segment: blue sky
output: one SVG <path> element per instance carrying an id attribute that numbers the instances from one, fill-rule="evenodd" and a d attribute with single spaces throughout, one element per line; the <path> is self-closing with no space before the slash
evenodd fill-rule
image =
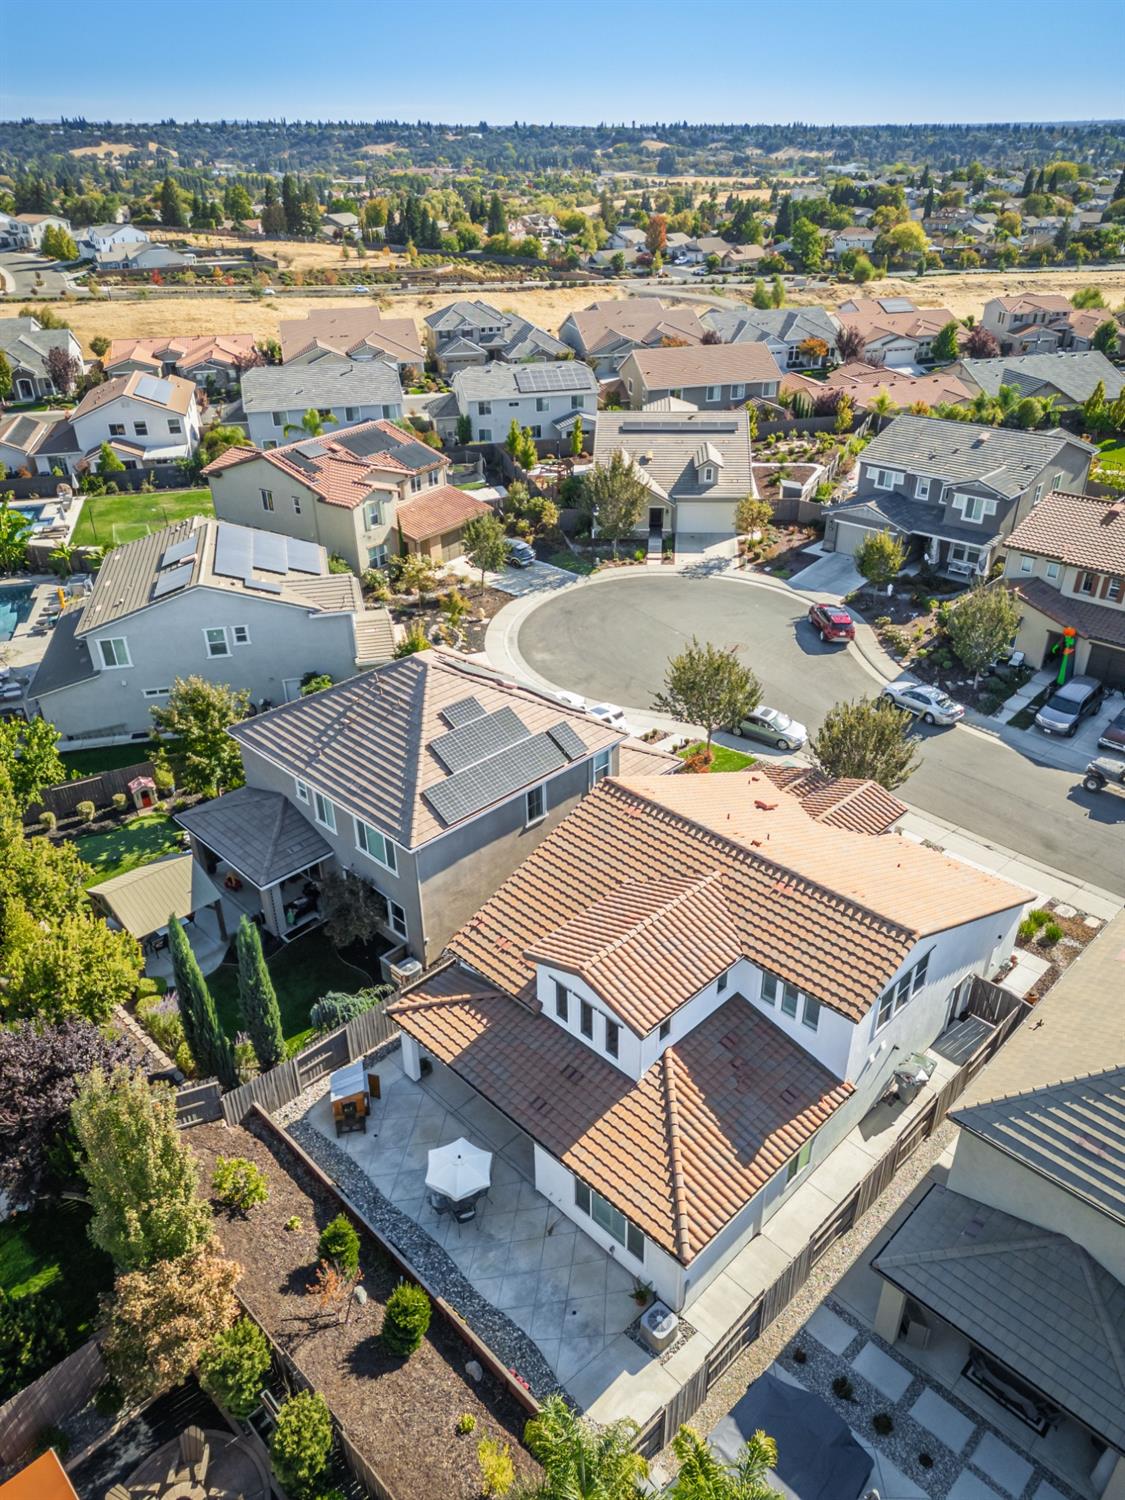
<path id="1" fill-rule="evenodd" d="M 173 13 L 144 0 L 53 0 L 46 10 L 19 0 L 0 0 L 0 115 L 149 121 L 173 118 L 427 119 L 455 123 L 646 121 L 658 120 L 840 123 L 1108 118 L 1125 116 L 1125 89 L 1120 63 L 1125 34 L 1122 0 L 1085 0 L 1070 13 L 1055 0 L 948 0 L 925 6 L 806 0 L 802 5 L 676 0 L 584 0 L 563 7 L 540 0 L 314 0 L 231 0 Z M 1066 65 L 1052 66 L 1053 43 L 1066 47 Z M 1081 15 L 1081 28 L 1070 34 L 1069 15 Z"/>

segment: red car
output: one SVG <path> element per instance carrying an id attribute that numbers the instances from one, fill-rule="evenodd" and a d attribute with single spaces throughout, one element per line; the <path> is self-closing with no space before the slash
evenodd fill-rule
<path id="1" fill-rule="evenodd" d="M 818 603 L 811 606 L 808 613 L 809 621 L 818 632 L 822 641 L 831 642 L 845 642 L 853 640 L 855 636 L 855 625 L 848 611 L 841 606 L 825 603 Z"/>

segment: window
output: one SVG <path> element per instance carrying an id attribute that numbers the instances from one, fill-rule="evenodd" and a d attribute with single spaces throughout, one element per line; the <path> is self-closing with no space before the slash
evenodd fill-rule
<path id="1" fill-rule="evenodd" d="M 397 408 L 393 405 L 384 404 L 382 408 L 382 416 L 384 420 L 395 420 L 401 413 L 401 409 Z"/>
<path id="2" fill-rule="evenodd" d="M 207 654 L 209 658 L 218 658 L 230 656 L 230 646 L 225 627 L 204 629 Z"/>
<path id="3" fill-rule="evenodd" d="M 308 805 L 310 798 L 309 789 L 306 783 L 296 778 L 294 784 L 295 793 L 297 800 Z"/>
<path id="4" fill-rule="evenodd" d="M 335 423 L 337 420 L 332 409 L 328 408 L 318 409 L 318 415 L 322 421 L 330 421 Z"/>
<path id="5" fill-rule="evenodd" d="M 1093 596 L 1095 589 L 1095 576 L 1089 572 L 1081 572 L 1077 575 L 1075 589 L 1076 592 L 1084 595 Z"/>
<path id="6" fill-rule="evenodd" d="M 150 699 L 169 695 L 171 690 L 170 686 L 164 686 L 166 687 L 148 688 L 144 690 L 143 696 Z"/>
<path id="7" fill-rule="evenodd" d="M 977 524 L 995 513 L 996 507 L 995 501 L 981 496 L 956 494 L 953 503 L 955 509 L 961 511 L 963 518 L 966 522 Z"/>
<path id="8" fill-rule="evenodd" d="M 275 508 L 272 491 L 267 489 L 261 489 L 260 493 L 263 509 L 268 512 L 273 512 Z"/>
<path id="9" fill-rule="evenodd" d="M 669 1037 L 671 1030 L 671 1020 L 667 1019 L 660 1024 L 658 1036 L 660 1040 L 664 1040 Z"/>
<path id="10" fill-rule="evenodd" d="M 233 640 L 235 644 L 245 645 L 250 643 L 249 631 L 246 625 L 232 627 Z"/>
<path id="11" fill-rule="evenodd" d="M 541 785 L 531 788 L 526 794 L 526 815 L 525 824 L 529 826 L 542 820 L 545 816 L 545 788 Z"/>
<path id="12" fill-rule="evenodd" d="M 731 384 L 730 391 L 730 397 L 732 401 L 740 400 L 744 397 L 745 391 L 745 385 L 741 383 Z"/>
<path id="13" fill-rule="evenodd" d="M 729 983 L 730 971 L 728 970 L 722 972 L 718 977 L 716 983 L 716 992 L 720 994 L 724 992 L 727 988 Z"/>
<path id="14" fill-rule="evenodd" d="M 183 429 L 180 419 L 168 419 L 168 433 L 177 435 L 182 434 Z"/>
<path id="15" fill-rule="evenodd" d="M 811 997 L 806 995 L 804 999 L 804 1004 L 802 1021 L 805 1026 L 814 1031 L 818 1028 L 820 1011 L 821 1007 L 819 1002 Z"/>
<path id="16" fill-rule="evenodd" d="M 99 642 L 103 666 L 108 668 L 117 667 L 128 667 L 132 666 L 125 637 L 104 639 Z"/>
<path id="17" fill-rule="evenodd" d="M 1060 564 L 1057 562 L 1051 562 L 1047 564 L 1046 573 L 1046 578 L 1051 581 L 1057 581 L 1060 574 Z"/>
<path id="18" fill-rule="evenodd" d="M 776 975 L 767 971 L 763 973 L 760 998 L 766 1003 L 772 1006 L 776 1001 L 781 982 Z"/>
<path id="19" fill-rule="evenodd" d="M 561 982 L 555 981 L 555 1008 L 557 1017 L 565 1022 L 569 1022 L 569 1004 L 570 994 L 566 987 Z"/>
<path id="20" fill-rule="evenodd" d="M 575 1177 L 575 1206 L 609 1234 L 640 1262 L 644 1260 L 644 1237 L 640 1230 L 626 1219 L 619 1211 L 595 1190 Z"/>
<path id="21" fill-rule="evenodd" d="M 408 935 L 408 930 L 405 909 L 398 903 L 388 900 L 387 905 L 389 927 L 400 938 L 406 939 Z"/>
<path id="22" fill-rule="evenodd" d="M 721 386 L 708 386 L 706 389 L 706 400 L 710 402 L 718 402 L 721 398 Z"/>
<path id="23" fill-rule="evenodd" d="M 798 1006 L 799 992 L 795 986 L 785 981 L 782 987 L 781 1006 L 781 1012 L 792 1018 L 796 1016 Z"/>
<path id="24" fill-rule="evenodd" d="M 536 397 L 536 412 L 546 412 L 549 408 L 549 400 L 545 397 Z"/>
<path id="25" fill-rule="evenodd" d="M 1063 471 L 1060 471 L 1055 474 L 1054 480 L 1053 489 L 1058 490 L 1062 488 L 1065 477 Z"/>
<path id="26" fill-rule="evenodd" d="M 440 469 L 434 469 L 428 472 L 427 483 L 431 488 L 437 485 L 441 482 L 442 475 Z"/>
<path id="27" fill-rule="evenodd" d="M 147 436 L 148 434 L 147 422 L 134 422 L 134 433 L 138 436 Z"/>
<path id="28" fill-rule="evenodd" d="M 709 484 L 714 482 L 714 471 L 713 467 L 709 465 L 705 465 L 700 469 L 699 478 L 701 484 Z"/>
<path id="29" fill-rule="evenodd" d="M 619 1057 L 619 1048 L 620 1028 L 619 1024 L 607 1018 L 605 1022 L 605 1049 L 608 1056 L 615 1058 Z"/>
<path id="30" fill-rule="evenodd" d="M 596 753 L 591 763 L 591 786 L 595 785 L 602 779 L 609 775 L 611 763 L 611 751 L 607 749 Z"/>
<path id="31" fill-rule="evenodd" d="M 355 822 L 356 844 L 359 849 L 388 870 L 397 873 L 397 853 L 395 844 L 374 828 L 357 818 Z"/>
<path id="32" fill-rule="evenodd" d="M 386 562 L 388 553 L 385 544 L 368 548 L 368 566 L 375 568 L 380 568 L 384 566 Z"/>
<path id="33" fill-rule="evenodd" d="M 1113 577 L 1108 580 L 1103 597 L 1111 601 L 1117 601 L 1121 595 L 1122 581 L 1121 577 Z"/>
<path id="34" fill-rule="evenodd" d="M 384 508 L 382 499 L 374 499 L 366 501 L 363 508 L 363 520 L 365 529 L 370 530 L 384 523 Z"/>
<path id="35" fill-rule="evenodd" d="M 336 831 L 335 809 L 333 804 L 320 793 L 314 791 L 313 796 L 315 819 L 332 832 Z"/>
<path id="36" fill-rule="evenodd" d="M 1041 498 L 1043 491 L 1043 484 L 1041 481 L 1035 488 L 1033 495 L 1033 506 L 1038 503 Z"/>
<path id="37" fill-rule="evenodd" d="M 492 414 L 492 407 L 490 401 L 480 401 L 477 405 L 478 415 L 484 416 Z"/>
<path id="38" fill-rule="evenodd" d="M 484 442 L 491 441 L 491 428 L 478 428 L 478 440 Z"/>
<path id="39" fill-rule="evenodd" d="M 286 419 L 287 413 L 275 411 L 271 413 L 273 425 L 278 428 L 283 428 L 286 424 Z"/>
<path id="40" fill-rule="evenodd" d="M 1023 556 L 1020 560 L 1019 570 L 1021 574 L 1027 575 L 1032 573 L 1034 568 L 1034 559 L 1028 556 Z"/>
<path id="41" fill-rule="evenodd" d="M 348 406 L 345 409 L 345 419 L 348 421 L 355 421 L 357 414 L 357 408 Z"/>
<path id="42" fill-rule="evenodd" d="M 584 409 L 584 398 L 581 396 L 572 396 L 570 403 L 572 411 L 579 411 Z"/>
<path id="43" fill-rule="evenodd" d="M 812 1143 L 811 1138 L 787 1164 L 785 1181 L 788 1186 L 807 1166 L 811 1157 Z"/>
<path id="44" fill-rule="evenodd" d="M 299 496 L 292 496 L 294 514 L 299 515 L 301 514 L 301 500 Z"/>
<path id="45" fill-rule="evenodd" d="M 889 490 L 893 488 L 894 480 L 894 476 L 892 472 L 886 470 L 876 469 L 872 471 L 872 481 L 875 488 L 882 490 Z"/>
<path id="46" fill-rule="evenodd" d="M 125 425 L 122 423 L 109 423 L 109 432 L 111 436 L 125 436 Z"/>
<path id="47" fill-rule="evenodd" d="M 537 439 L 542 439 L 542 429 L 540 424 L 532 424 L 528 429 L 532 438 Z"/>
<path id="48" fill-rule="evenodd" d="M 927 500 L 929 496 L 930 484 L 930 479 L 919 476 L 916 479 L 916 497 L 920 500 Z"/>
<path id="49" fill-rule="evenodd" d="M 580 1029 L 583 1036 L 589 1039 L 593 1039 L 593 1026 L 594 1010 L 588 1001 L 580 1000 Z"/>
<path id="50" fill-rule="evenodd" d="M 926 980 L 930 951 L 929 951 L 884 992 L 878 1004 L 874 1029 L 877 1034 L 908 1002 L 924 985 Z"/>

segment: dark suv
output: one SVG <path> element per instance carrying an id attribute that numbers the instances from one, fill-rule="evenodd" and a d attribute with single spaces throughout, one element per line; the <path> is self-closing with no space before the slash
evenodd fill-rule
<path id="1" fill-rule="evenodd" d="M 1101 682 L 1089 676 L 1076 676 L 1064 685 L 1056 689 L 1046 703 L 1036 714 L 1035 723 L 1043 732 L 1071 737 L 1076 733 L 1082 719 L 1098 711 L 1104 699 L 1104 688 Z"/>

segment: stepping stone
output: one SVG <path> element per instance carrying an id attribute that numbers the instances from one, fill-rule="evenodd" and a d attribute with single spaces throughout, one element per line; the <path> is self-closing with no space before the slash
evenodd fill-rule
<path id="1" fill-rule="evenodd" d="M 975 1475 L 964 1469 L 947 1493 L 946 1500 L 998 1500 L 998 1492 Z"/>
<path id="2" fill-rule="evenodd" d="M 857 1331 L 848 1323 L 827 1306 L 821 1305 L 813 1313 L 805 1324 L 805 1330 L 814 1337 L 817 1341 L 836 1355 L 842 1355 L 857 1336 Z"/>
<path id="3" fill-rule="evenodd" d="M 852 1368 L 890 1401 L 896 1402 L 902 1398 L 914 1378 L 911 1372 L 872 1342 L 867 1342 L 851 1363 Z"/>
<path id="4" fill-rule="evenodd" d="M 1014 1497 L 1021 1496 L 1034 1471 L 1033 1465 L 1014 1449 L 993 1434 L 987 1432 L 969 1459 L 973 1466 L 980 1470 L 1007 1495 Z"/>
<path id="5" fill-rule="evenodd" d="M 919 1423 L 955 1453 L 961 1453 L 975 1430 L 976 1424 L 927 1386 L 909 1411 L 910 1415 Z"/>
<path id="6" fill-rule="evenodd" d="M 1070 919 L 1078 915 L 1077 909 L 1072 906 L 1065 904 L 1057 904 L 1054 909 L 1054 914 L 1058 917 L 1064 919 Z"/>

